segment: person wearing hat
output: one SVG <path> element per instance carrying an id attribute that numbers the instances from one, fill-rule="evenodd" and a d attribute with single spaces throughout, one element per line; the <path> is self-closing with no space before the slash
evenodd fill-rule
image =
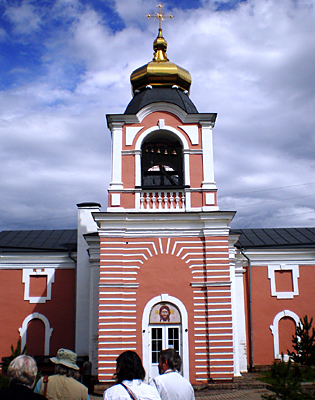
<path id="1" fill-rule="evenodd" d="M 56 357 L 49 358 L 55 365 L 55 375 L 41 378 L 36 385 L 34 392 L 42 394 L 49 400 L 89 400 L 88 389 L 82 384 L 75 379 L 74 379 L 78 373 L 79 368 L 76 364 L 77 358 L 77 354 L 70 350 L 62 348 L 58 350 Z"/>

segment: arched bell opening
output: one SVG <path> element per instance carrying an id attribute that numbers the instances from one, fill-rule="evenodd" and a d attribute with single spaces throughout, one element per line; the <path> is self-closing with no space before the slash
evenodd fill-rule
<path id="1" fill-rule="evenodd" d="M 184 188 L 183 149 L 182 145 L 176 136 L 169 132 L 159 131 L 151 134 L 143 141 L 141 148 L 142 152 L 141 159 L 141 183 L 143 189 L 161 189 Z"/>

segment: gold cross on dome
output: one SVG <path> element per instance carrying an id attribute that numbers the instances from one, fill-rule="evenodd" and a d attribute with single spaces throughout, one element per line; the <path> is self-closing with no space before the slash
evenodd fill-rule
<path id="1" fill-rule="evenodd" d="M 157 18 L 159 21 L 159 29 L 161 29 L 161 26 L 162 20 L 165 21 L 165 18 L 170 18 L 171 20 L 174 16 L 172 14 L 168 15 L 166 15 L 161 12 L 161 8 L 164 7 L 160 4 L 156 6 L 159 8 L 159 12 L 155 11 L 154 14 L 155 15 L 147 14 L 147 18 Z"/>

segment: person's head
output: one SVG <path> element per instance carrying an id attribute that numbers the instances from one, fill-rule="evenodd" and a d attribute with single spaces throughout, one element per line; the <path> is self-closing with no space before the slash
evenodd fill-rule
<path id="1" fill-rule="evenodd" d="M 62 348 L 58 350 L 56 357 L 54 357 L 50 358 L 51 361 L 56 364 L 55 369 L 55 373 L 61 375 L 65 375 L 69 377 L 73 377 L 75 376 L 75 372 L 79 370 L 79 368 L 76 364 L 77 356 L 78 355 L 70 350 Z"/>
<path id="2" fill-rule="evenodd" d="M 23 384 L 31 388 L 33 387 L 37 373 L 37 368 L 35 360 L 31 357 L 26 355 L 21 355 L 12 360 L 8 368 L 8 375 L 11 383 L 16 383 Z"/>
<path id="3" fill-rule="evenodd" d="M 141 360 L 137 353 L 133 351 L 125 351 L 119 355 L 119 356 L 116 360 L 116 378 L 118 383 L 120 383 L 124 380 L 131 380 L 138 379 L 143 380 L 145 377 L 145 371 L 142 364 Z"/>
<path id="4" fill-rule="evenodd" d="M 174 371 L 180 371 L 181 369 L 182 361 L 180 356 L 174 349 L 170 348 L 169 349 L 161 350 L 159 354 L 159 373 L 162 374 L 167 370 L 170 369 Z"/>
<path id="5" fill-rule="evenodd" d="M 170 308 L 166 305 L 162 305 L 159 310 L 160 320 L 161 321 L 169 322 L 170 320 Z"/>

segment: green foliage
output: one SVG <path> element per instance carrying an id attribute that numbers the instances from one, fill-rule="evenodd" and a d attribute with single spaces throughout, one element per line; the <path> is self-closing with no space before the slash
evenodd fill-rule
<path id="1" fill-rule="evenodd" d="M 290 359 L 288 363 L 283 361 L 283 354 L 281 361 L 274 361 L 274 362 L 271 368 L 271 376 L 273 380 L 273 384 L 271 386 L 271 390 L 276 394 L 270 395 L 263 395 L 263 399 L 298 399 L 297 395 L 301 385 L 299 379 L 296 375 L 294 370 L 292 367 L 292 363 Z"/>
<path id="2" fill-rule="evenodd" d="M 22 351 L 21 344 L 21 340 L 19 337 L 16 348 L 14 349 L 13 345 L 11 345 L 11 354 L 12 360 L 18 356 L 21 355 L 26 354 L 26 344 L 24 347 Z"/>
<path id="3" fill-rule="evenodd" d="M 15 349 L 12 344 L 11 347 L 11 355 L 8 357 L 4 357 L 3 360 L 3 366 L 2 368 L 4 372 L 6 372 L 8 368 L 11 361 L 15 358 L 20 355 L 26 354 L 26 344 L 22 350 L 21 341 L 21 339 L 18 339 L 17 345 Z"/>
<path id="4" fill-rule="evenodd" d="M 288 349 L 288 355 L 290 356 L 291 360 L 303 366 L 309 367 L 310 366 L 315 365 L 315 330 L 312 326 L 313 318 L 311 318 L 309 322 L 307 315 L 302 320 L 301 318 L 296 330 L 296 334 L 292 336 L 292 341 L 295 352 L 290 352 Z"/>
<path id="5" fill-rule="evenodd" d="M 262 395 L 262 399 L 272 400 L 276 400 L 280 399 L 287 400 L 308 400 L 315 399 L 315 395 L 313 393 L 302 390 L 300 381 L 302 380 L 302 372 L 298 365 L 292 365 L 291 359 L 287 362 L 283 362 L 283 353 L 281 361 L 274 361 L 274 362 L 271 368 L 271 376 L 272 382 L 270 388 L 274 393 L 270 395 Z"/>

